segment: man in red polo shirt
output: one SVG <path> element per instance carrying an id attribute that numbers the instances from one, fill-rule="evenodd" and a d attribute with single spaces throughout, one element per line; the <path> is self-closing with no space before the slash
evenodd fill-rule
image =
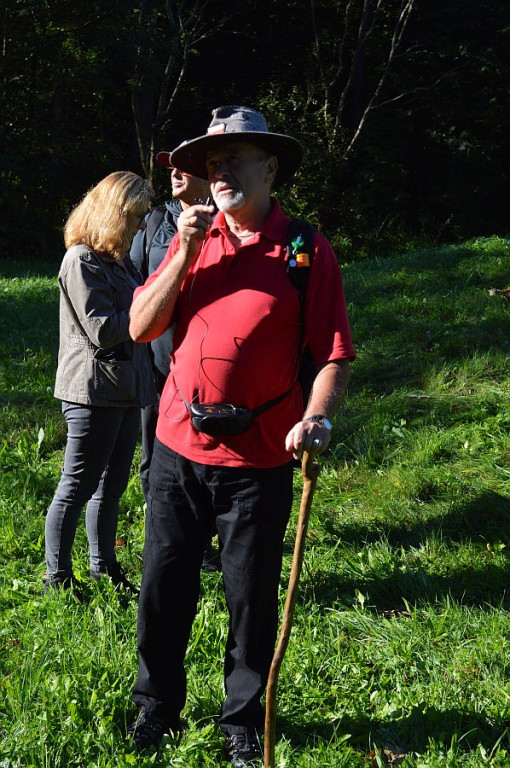
<path id="1" fill-rule="evenodd" d="M 265 719 L 261 703 L 276 639 L 278 619 L 277 602 L 284 535 L 292 503 L 292 460 L 305 450 L 320 453 L 330 444 L 331 421 L 348 381 L 348 361 L 354 359 L 340 271 L 329 241 L 315 232 L 304 314 L 304 341 L 311 350 L 317 373 L 308 403 L 303 405 L 298 376 L 301 314 L 298 293 L 289 280 L 286 241 L 289 222 L 270 190 L 293 176 L 302 159 L 302 146 L 291 136 L 269 132 L 264 116 L 248 107 L 222 107 L 215 110 L 207 134 L 182 144 L 171 153 L 170 162 L 188 173 L 208 179 L 218 212 L 213 221 L 213 206 L 195 205 L 179 216 L 178 231 L 160 267 L 136 293 L 131 311 L 130 335 L 139 343 L 153 340 L 175 323 L 174 344 L 169 375 L 162 396 L 150 477 L 150 492 L 138 626 L 139 671 L 133 694 L 140 711 L 129 731 L 139 749 L 158 743 L 166 731 L 177 730 L 187 691 L 183 662 L 198 601 L 201 554 L 209 522 L 214 518 L 220 540 L 223 576 L 230 621 L 224 665 L 225 698 L 218 723 L 226 736 L 226 755 L 234 766 L 257 765 L 262 753 L 258 733 Z"/>

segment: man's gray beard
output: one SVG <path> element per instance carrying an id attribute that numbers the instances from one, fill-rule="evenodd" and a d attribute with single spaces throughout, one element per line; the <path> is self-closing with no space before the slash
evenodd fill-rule
<path id="1" fill-rule="evenodd" d="M 223 193 L 219 202 L 214 198 L 216 204 L 218 208 L 221 212 L 229 212 L 236 209 L 240 207 L 244 204 L 245 200 L 244 194 L 241 190 L 237 190 L 237 191 L 230 193 L 227 198 Z"/>

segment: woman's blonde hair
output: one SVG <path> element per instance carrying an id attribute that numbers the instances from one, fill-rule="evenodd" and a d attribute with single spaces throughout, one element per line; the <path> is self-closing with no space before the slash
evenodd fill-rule
<path id="1" fill-rule="evenodd" d="M 64 227 L 64 239 L 66 248 L 83 243 L 96 252 L 110 255 L 114 258 L 122 258 L 129 249 L 131 241 L 127 225 L 127 216 L 130 212 L 141 216 L 147 211 L 154 193 L 150 184 L 138 175 L 128 171 L 119 171 L 110 174 L 88 191 L 85 196 L 72 211 Z"/>

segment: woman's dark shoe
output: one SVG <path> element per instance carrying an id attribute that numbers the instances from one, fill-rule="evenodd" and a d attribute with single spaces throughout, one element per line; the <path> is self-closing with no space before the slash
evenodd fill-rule
<path id="1" fill-rule="evenodd" d="M 165 719 L 158 718 L 155 714 L 148 713 L 143 706 L 139 711 L 136 718 L 127 729 L 128 738 L 132 739 L 137 749 L 140 750 L 159 745 L 164 735 L 171 732 L 177 734 L 180 730 L 181 726 L 179 721 L 175 722 Z"/>
<path id="2" fill-rule="evenodd" d="M 255 729 L 244 732 L 228 735 L 225 743 L 225 749 L 227 760 L 229 760 L 235 768 L 254 768 L 261 765 L 262 753 L 262 749 L 259 737 Z"/>
<path id="3" fill-rule="evenodd" d="M 49 596 L 57 590 L 72 590 L 74 595 L 79 601 L 83 601 L 84 597 L 81 591 L 77 585 L 76 581 L 72 575 L 66 575 L 64 576 L 46 576 L 43 585 L 43 594 Z"/>
<path id="4" fill-rule="evenodd" d="M 114 586 L 123 588 L 131 594 L 137 596 L 139 595 L 139 591 L 132 582 L 128 580 L 124 572 L 118 563 L 115 563 L 106 567 L 104 571 L 100 571 L 90 570 L 90 577 L 91 581 L 100 581 L 104 576 L 108 577 Z"/>

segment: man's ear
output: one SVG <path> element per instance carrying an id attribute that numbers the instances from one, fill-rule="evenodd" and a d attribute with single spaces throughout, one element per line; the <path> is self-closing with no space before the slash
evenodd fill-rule
<path id="1" fill-rule="evenodd" d="M 270 183 L 274 182 L 277 173 L 278 167 L 278 161 L 276 156 L 270 156 L 267 161 L 266 168 L 266 181 L 270 182 Z"/>

